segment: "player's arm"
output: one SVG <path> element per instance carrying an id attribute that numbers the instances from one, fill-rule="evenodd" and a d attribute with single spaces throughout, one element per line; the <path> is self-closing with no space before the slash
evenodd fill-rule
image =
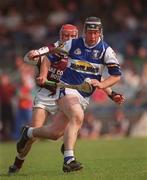
<path id="1" fill-rule="evenodd" d="M 37 79 L 37 83 L 41 85 L 45 84 L 45 83 L 47 79 L 47 77 L 48 71 L 50 67 L 52 62 L 56 62 L 59 61 L 61 54 L 65 52 L 66 56 L 68 53 L 69 48 L 70 50 L 71 45 L 71 41 L 68 41 L 70 42 L 64 44 L 63 47 L 57 46 L 59 45 L 55 43 L 54 49 L 53 47 L 51 51 L 51 52 L 48 56 L 48 57 L 46 56 L 41 63 L 40 74 L 38 78 Z"/>
<path id="2" fill-rule="evenodd" d="M 109 86 L 108 88 L 104 89 L 103 89 L 108 96 L 111 100 L 118 104 L 120 104 L 124 103 L 125 99 L 125 97 L 121 94 L 112 90 Z"/>
<path id="3" fill-rule="evenodd" d="M 43 47 L 37 50 L 32 50 L 27 53 L 24 57 L 24 62 L 32 65 L 37 65 L 40 60 L 42 62 L 45 56 L 45 54 L 49 53 L 50 49 L 47 47 Z"/>
<path id="4" fill-rule="evenodd" d="M 40 74 L 39 75 L 36 79 L 37 83 L 40 85 L 41 85 L 46 81 L 49 67 L 50 67 L 50 62 L 47 57 L 47 56 L 44 55 L 44 53 L 49 51 L 48 48 L 42 47 L 44 48 L 42 48 L 38 50 L 32 50 L 27 53 L 24 57 L 24 62 L 29 63 L 27 64 L 35 65 L 35 66 L 39 65 L 40 68 L 39 69 Z M 41 56 L 39 55 L 42 54 Z"/>
<path id="5" fill-rule="evenodd" d="M 41 47 L 40 49 L 36 50 L 32 50 L 27 53 L 24 57 L 24 62 L 25 62 L 32 65 L 37 65 L 39 61 L 40 64 L 40 60 L 42 63 L 42 61 L 44 57 L 44 56 L 48 56 L 50 54 L 54 54 L 58 55 L 57 54 L 60 56 L 61 55 L 68 55 L 68 53 L 63 49 L 59 46 L 58 42 L 54 43 L 56 44 L 51 44 L 48 46 Z"/>
<path id="6" fill-rule="evenodd" d="M 92 86 L 97 87 L 99 89 L 103 89 L 103 91 L 105 91 L 107 95 L 108 95 L 110 99 L 112 99 L 115 103 L 120 104 L 124 103 L 125 99 L 125 97 L 123 95 L 112 90 L 109 86 L 111 86 L 119 81 L 120 77 L 113 78 L 111 75 L 110 77 L 105 80 L 101 82 L 97 81 L 99 80 L 93 79 L 90 80 L 90 84 L 92 84 Z"/>
<path id="7" fill-rule="evenodd" d="M 39 85 L 43 85 L 47 79 L 48 72 L 51 65 L 51 61 L 45 56 L 42 61 L 41 63 L 39 76 L 36 78 L 36 80 Z"/>
<path id="8" fill-rule="evenodd" d="M 106 50 L 104 57 L 104 62 L 108 70 L 109 76 L 103 81 L 101 81 L 101 82 L 95 79 L 91 80 L 91 84 L 95 87 L 97 87 L 99 89 L 104 89 L 108 87 L 110 87 L 117 83 L 121 78 L 121 73 L 120 66 L 115 53 L 112 49 L 113 48 L 108 47 Z"/>
<path id="9" fill-rule="evenodd" d="M 113 91 L 111 87 L 108 87 L 104 89 L 103 90 L 111 100 L 118 104 L 120 104 L 124 103 L 125 99 L 125 97 L 121 94 L 114 91 Z M 101 77 L 101 81 L 104 81 L 103 77 L 102 79 Z"/>
<path id="10" fill-rule="evenodd" d="M 96 79 L 91 79 L 91 80 L 90 84 L 95 87 L 99 89 L 107 89 L 105 88 L 110 87 L 117 83 L 120 79 L 120 76 L 119 75 L 115 76 L 111 76 L 113 75 L 110 76 L 103 81 L 101 81 L 101 82 Z"/>

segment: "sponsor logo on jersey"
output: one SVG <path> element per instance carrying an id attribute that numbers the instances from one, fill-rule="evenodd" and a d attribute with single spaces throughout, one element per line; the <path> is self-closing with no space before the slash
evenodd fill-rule
<path id="1" fill-rule="evenodd" d="M 100 52 L 99 50 L 93 50 L 92 55 L 93 60 L 94 59 L 98 59 Z"/>
<path id="2" fill-rule="evenodd" d="M 74 54 L 79 55 L 81 54 L 81 51 L 78 47 L 74 52 Z"/>
<path id="3" fill-rule="evenodd" d="M 87 72 L 98 73 L 99 69 L 98 67 L 95 67 L 90 64 L 91 63 L 80 61 L 76 61 L 76 62 L 71 64 L 71 68 L 74 69 Z"/>
<path id="4" fill-rule="evenodd" d="M 60 80 L 61 76 L 63 75 L 63 71 L 52 67 L 50 67 L 49 72 L 49 77 L 52 79 L 56 80 Z"/>

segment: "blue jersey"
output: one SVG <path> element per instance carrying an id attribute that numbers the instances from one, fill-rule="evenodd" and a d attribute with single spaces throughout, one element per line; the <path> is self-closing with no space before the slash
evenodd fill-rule
<path id="1" fill-rule="evenodd" d="M 63 48 L 63 49 L 69 53 L 68 65 L 61 78 L 61 82 L 62 81 L 68 84 L 79 84 L 83 83 L 84 79 L 87 78 L 96 79 L 100 81 L 104 68 L 107 67 L 108 69 L 108 73 L 111 75 L 121 75 L 121 73 L 118 61 L 114 52 L 111 47 L 108 46 L 108 44 L 101 40 L 94 46 L 92 47 L 88 47 L 85 43 L 84 39 L 83 38 L 79 38 L 77 39 L 73 39 L 66 42 Z M 85 97 L 92 95 L 90 94 L 85 94 L 87 93 L 79 92 Z M 54 59 L 53 57 L 52 60 Z"/>

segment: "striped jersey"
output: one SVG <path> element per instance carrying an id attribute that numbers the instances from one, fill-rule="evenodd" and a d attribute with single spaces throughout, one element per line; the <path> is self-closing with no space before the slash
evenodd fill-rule
<path id="1" fill-rule="evenodd" d="M 63 50 L 67 51 L 69 55 L 67 67 L 63 74 L 60 80 L 68 84 L 79 84 L 83 83 L 84 79 L 88 78 L 100 80 L 105 67 L 107 67 L 109 75 L 121 75 L 121 72 L 118 60 L 115 53 L 112 49 L 107 43 L 100 39 L 96 45 L 90 47 L 86 45 L 85 40 L 85 39 L 81 37 L 82 38 L 74 39 L 70 40 L 65 43 L 63 47 Z M 80 92 L 84 97 L 87 97 L 91 95 L 86 93 Z M 49 58 L 51 61 L 56 59 L 54 58 Z"/>

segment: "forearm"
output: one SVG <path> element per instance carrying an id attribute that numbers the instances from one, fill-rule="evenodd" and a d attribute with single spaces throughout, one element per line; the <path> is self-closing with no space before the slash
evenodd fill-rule
<path id="1" fill-rule="evenodd" d="M 30 54 L 31 52 L 32 51 L 28 52 L 29 53 L 25 54 L 24 59 L 23 59 L 25 63 L 36 66 L 39 60 L 39 57 L 32 59 L 34 58 L 31 58 Z"/>
<path id="2" fill-rule="evenodd" d="M 111 93 L 112 92 L 111 88 L 108 87 L 110 87 L 117 83 L 120 79 L 122 77 L 118 76 L 110 76 L 104 80 L 101 82 L 100 81 L 101 84 L 100 89 L 105 89 L 106 92 Z"/>
<path id="3" fill-rule="evenodd" d="M 37 64 L 39 60 L 42 61 L 44 59 L 45 55 L 46 54 L 50 52 L 50 49 L 47 47 L 42 47 L 42 48 L 34 50 L 29 51 L 26 55 L 25 53 L 24 60 L 24 62 L 32 65 L 37 65 Z"/>
<path id="4" fill-rule="evenodd" d="M 47 57 L 44 57 L 43 61 L 42 61 L 40 69 L 40 73 L 39 76 L 46 78 L 47 78 L 47 76 L 49 69 L 51 65 L 51 63 L 48 59 Z"/>
<path id="5" fill-rule="evenodd" d="M 103 90 L 109 97 L 111 95 L 112 91 L 113 90 L 109 87 L 105 88 Z M 104 79 L 102 76 L 101 81 L 101 82 L 105 80 Z"/>
<path id="6" fill-rule="evenodd" d="M 104 88 L 103 91 L 105 91 L 105 92 L 111 100 L 115 102 L 115 103 L 120 105 L 121 104 L 125 102 L 125 97 L 123 95 L 112 90 L 111 87 L 106 87 L 108 88 Z M 103 78 L 102 81 L 104 81 Z M 113 80 L 112 82 L 114 82 Z"/>
<path id="7" fill-rule="evenodd" d="M 109 87 L 105 88 L 103 90 L 108 96 L 111 95 L 112 91 L 113 90 Z"/>
<path id="8" fill-rule="evenodd" d="M 98 88 L 99 89 L 105 89 L 112 86 L 117 83 L 120 79 L 120 76 L 110 76 L 106 79 L 101 81 L 101 82 L 95 79 L 91 79 L 91 80 L 90 84 L 94 87 Z M 110 89 L 107 90 L 110 91 Z"/>

